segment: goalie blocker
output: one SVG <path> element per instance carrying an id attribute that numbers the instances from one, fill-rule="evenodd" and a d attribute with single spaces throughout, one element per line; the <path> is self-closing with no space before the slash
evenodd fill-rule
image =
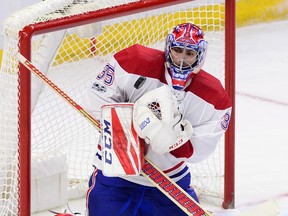
<path id="1" fill-rule="evenodd" d="M 116 104 L 112 104 L 104 105 L 101 109 L 101 116 L 102 132 L 103 172 L 104 176 L 116 176 L 139 175 L 142 167 L 144 163 L 144 141 L 139 138 L 133 126 L 132 119 L 133 103 L 118 103 Z"/>

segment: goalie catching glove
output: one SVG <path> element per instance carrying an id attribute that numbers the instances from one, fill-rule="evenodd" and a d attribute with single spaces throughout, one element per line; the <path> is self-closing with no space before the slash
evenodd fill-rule
<path id="1" fill-rule="evenodd" d="M 181 146 L 189 140 L 192 134 L 193 130 L 192 126 L 189 121 L 182 119 L 182 116 L 179 112 L 176 97 L 172 94 L 171 89 L 167 86 L 162 86 L 145 94 L 135 102 L 133 109 L 133 121 L 134 127 L 139 137 L 145 140 L 146 143 L 151 145 L 152 151 L 153 151 L 159 154 L 163 154 L 176 149 Z"/>

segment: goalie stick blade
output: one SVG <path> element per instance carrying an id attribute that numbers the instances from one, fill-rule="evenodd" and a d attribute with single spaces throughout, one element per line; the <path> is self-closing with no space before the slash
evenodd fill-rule
<path id="1" fill-rule="evenodd" d="M 236 215 L 237 216 L 277 216 L 280 212 L 278 207 L 275 201 L 274 200 L 270 200 L 253 207 L 246 211 Z"/>

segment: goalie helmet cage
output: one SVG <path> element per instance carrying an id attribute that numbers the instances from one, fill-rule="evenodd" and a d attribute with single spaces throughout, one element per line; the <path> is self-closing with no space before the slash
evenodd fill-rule
<path id="1" fill-rule="evenodd" d="M 39 209 L 31 204 L 35 191 L 31 192 L 33 181 L 48 175 L 55 175 L 55 168 L 60 160 L 63 168 L 67 166 L 67 197 L 72 198 L 83 196 L 87 189 L 87 182 L 91 173 L 98 133 L 82 116 L 78 114 L 57 95 L 44 85 L 13 57 L 13 52 L 18 51 L 35 65 L 74 100 L 80 104 L 83 92 L 97 71 L 101 70 L 109 58 L 116 52 L 133 44 L 138 43 L 163 50 L 164 46 L 163 42 L 168 31 L 177 24 L 192 21 L 203 29 L 209 42 L 209 47 L 204 69 L 211 73 L 219 79 L 225 87 L 232 101 L 233 110 L 229 127 L 224 139 L 219 144 L 214 154 L 203 162 L 191 165 L 192 177 L 192 184 L 203 198 L 212 201 L 220 199 L 224 208 L 234 208 L 234 158 L 235 104 L 235 0 L 184 0 L 97 0 L 46 0 L 17 12 L 6 19 L 3 25 L 5 33 L 2 66 L 0 76 L 0 102 L 1 106 L 0 121 L 0 192 L 0 214 L 25 216 Z M 59 157 L 64 160 L 54 159 Z M 56 164 L 50 162 L 55 160 Z"/>

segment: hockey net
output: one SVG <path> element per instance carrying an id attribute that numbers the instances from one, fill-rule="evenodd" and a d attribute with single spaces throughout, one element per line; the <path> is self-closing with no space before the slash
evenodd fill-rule
<path id="1" fill-rule="evenodd" d="M 29 215 L 24 209 L 34 212 L 65 204 L 67 200 L 85 196 L 89 177 L 93 169 L 92 165 L 98 136 L 97 130 L 84 118 L 48 87 L 21 65 L 13 56 L 14 51 L 19 51 L 60 88 L 74 100 L 80 104 L 86 87 L 114 53 L 124 48 L 137 43 L 163 50 L 166 35 L 176 24 L 191 21 L 200 26 L 206 34 L 206 38 L 209 42 L 209 48 L 204 69 L 218 78 L 225 87 L 225 66 L 227 59 L 225 55 L 225 21 L 226 4 L 224 0 L 169 1 L 157 0 L 152 1 L 118 0 L 46 0 L 17 12 L 12 15 L 5 20 L 3 33 L 5 34 L 2 65 L 0 77 L 0 215 Z M 224 206 L 228 206 L 229 202 L 233 202 L 233 191 L 227 196 L 224 192 L 227 184 L 233 185 L 234 178 L 228 179 L 224 184 L 225 170 L 225 164 L 234 162 L 225 160 L 225 142 L 223 137 L 214 154 L 202 163 L 191 165 L 193 180 L 191 184 L 196 188 L 201 200 L 220 200 L 219 206 L 224 199 Z M 44 199 L 43 196 L 51 196 L 50 198 Z"/>

